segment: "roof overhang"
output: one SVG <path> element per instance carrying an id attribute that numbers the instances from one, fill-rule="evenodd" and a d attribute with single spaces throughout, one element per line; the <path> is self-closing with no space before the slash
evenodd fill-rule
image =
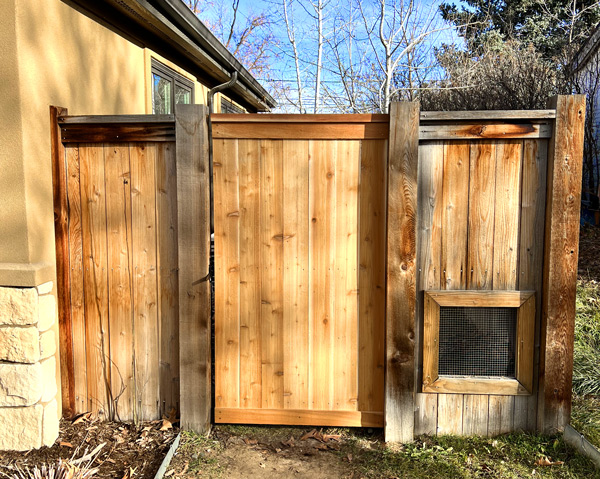
<path id="1" fill-rule="evenodd" d="M 142 46 L 147 47 L 179 65 L 190 73 L 198 77 L 201 82 L 210 88 L 228 81 L 233 70 L 238 72 L 238 81 L 226 94 L 250 111 L 268 111 L 276 105 L 275 101 L 257 81 L 208 29 L 189 9 L 181 0 L 69 0 L 116 29 Z"/>
<path id="2" fill-rule="evenodd" d="M 577 73 L 585 67 L 596 53 L 600 45 L 600 25 L 598 25 L 592 32 L 586 41 L 574 56 L 570 66 L 573 73 Z"/>

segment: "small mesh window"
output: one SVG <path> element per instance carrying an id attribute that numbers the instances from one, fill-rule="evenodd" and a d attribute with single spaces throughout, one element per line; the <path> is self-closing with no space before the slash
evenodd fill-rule
<path id="1" fill-rule="evenodd" d="M 457 376 L 476 376 L 515 377 L 515 352 L 517 309 L 504 307 L 440 307 L 439 330 L 439 362 L 438 369 L 440 375 Z"/>

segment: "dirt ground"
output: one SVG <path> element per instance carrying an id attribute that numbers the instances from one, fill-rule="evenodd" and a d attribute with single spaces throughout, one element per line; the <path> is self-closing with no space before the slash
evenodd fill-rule
<path id="1" fill-rule="evenodd" d="M 25 452 L 16 452 L 0 451 L 0 477 L 12 477 L 31 470 L 36 466 L 49 465 L 56 465 L 60 459 L 66 460 L 82 469 L 93 469 L 97 471 L 91 476 L 95 479 L 114 479 L 153 478 L 178 431 L 169 422 L 157 421 L 136 425 L 114 422 L 99 422 L 86 415 L 72 420 L 61 420 L 59 437 L 53 446 Z"/>
<path id="2" fill-rule="evenodd" d="M 352 466 L 353 454 L 344 454 L 347 438 L 336 430 L 304 428 L 224 426 L 215 426 L 211 435 L 208 439 L 189 434 L 184 434 L 181 445 L 167 472 L 175 478 L 188 479 L 197 477 L 239 479 L 255 478 L 266 479 L 287 477 L 313 479 L 351 478 L 359 477 Z M 381 447 L 381 434 L 377 430 L 370 435 L 366 432 L 363 442 L 371 447 Z"/>

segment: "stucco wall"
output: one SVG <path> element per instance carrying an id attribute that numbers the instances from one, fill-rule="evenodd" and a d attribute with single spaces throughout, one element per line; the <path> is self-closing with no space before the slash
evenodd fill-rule
<path id="1" fill-rule="evenodd" d="M 38 0 L 11 0 L 0 21 L 0 49 L 5 66 L 1 72 L 0 101 L 2 124 L 0 139 L 2 146 L 0 153 L 0 204 L 5 205 L 0 211 L 0 285 L 31 286 L 54 279 L 54 241 L 50 147 L 49 105 L 68 107 L 69 114 L 135 114 L 150 113 L 149 87 L 150 57 L 155 56 L 190 79 L 194 77 L 157 55 L 126 39 L 60 0 L 45 0 L 42 6 Z M 196 81 L 196 103 L 205 103 L 206 89 Z"/>
<path id="2" fill-rule="evenodd" d="M 0 54 L 4 65 L 0 72 L 0 240 L 0 287 L 36 287 L 42 284 L 56 285 L 49 105 L 67 107 L 70 114 L 137 114 L 150 113 L 149 89 L 150 61 L 153 53 L 133 43 L 60 0 L 10 0 L 4 3 L 0 18 Z M 196 82 L 196 103 L 205 102 L 207 89 Z M 60 378 L 57 347 L 55 352 L 56 378 Z M 53 322 L 53 337 L 58 341 L 58 322 Z M 55 399 L 60 416 L 60 386 Z M 0 363 L 11 363 L 11 357 L 0 358 Z M 163 60 L 189 78 L 194 77 Z M 45 293 L 55 297 L 55 287 Z"/>

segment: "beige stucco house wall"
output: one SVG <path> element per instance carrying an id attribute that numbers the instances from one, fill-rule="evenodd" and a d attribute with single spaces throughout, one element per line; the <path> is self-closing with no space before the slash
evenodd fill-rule
<path id="1" fill-rule="evenodd" d="M 195 82 L 195 103 L 205 103 L 207 90 L 195 77 L 168 60 L 126 38 L 111 28 L 82 13 L 69 2 L 58 0 L 9 0 L 4 2 L 0 23 L 0 53 L 3 63 L 0 75 L 0 424 L 13 424 L 12 428 L 0 427 L 0 449 L 26 449 L 52 444 L 58 433 L 58 418 L 61 414 L 56 296 L 56 280 L 49 105 L 67 107 L 70 114 L 151 114 L 150 60 L 154 57 Z"/>

